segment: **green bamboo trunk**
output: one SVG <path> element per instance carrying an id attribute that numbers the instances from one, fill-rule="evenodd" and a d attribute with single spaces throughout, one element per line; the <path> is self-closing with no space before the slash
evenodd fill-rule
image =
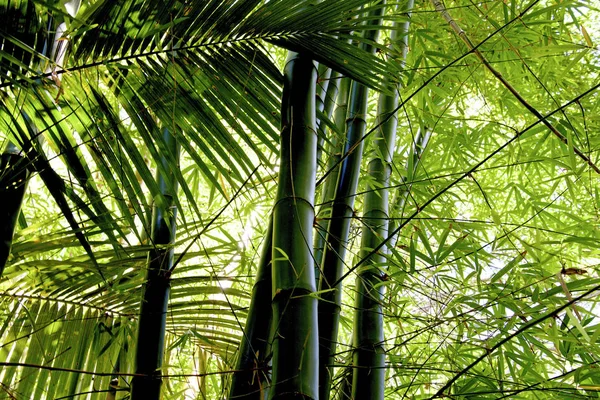
<path id="1" fill-rule="evenodd" d="M 271 292 L 272 282 L 271 278 L 272 270 L 271 265 L 273 236 L 272 219 L 271 217 L 263 245 L 257 273 L 256 281 L 253 288 L 250 306 L 238 353 L 238 358 L 232 380 L 229 399 L 258 400 L 265 400 L 268 393 L 268 375 L 267 354 L 272 316 L 271 309 Z"/>
<path id="2" fill-rule="evenodd" d="M 2 275 L 10 253 L 14 234 L 30 175 L 27 159 L 21 153 L 18 148 L 10 142 L 0 157 L 0 199 L 2 199 L 2 206 L 0 212 L 0 278 Z"/>
<path id="3" fill-rule="evenodd" d="M 153 248 L 149 253 L 147 274 L 143 290 L 135 358 L 135 373 L 139 374 L 132 379 L 131 388 L 131 400 L 159 400 L 162 382 L 162 365 L 165 342 L 165 334 L 168 302 L 170 291 L 170 278 L 173 266 L 174 250 L 172 246 L 175 238 L 176 224 L 176 210 L 174 203 L 176 184 L 172 176 L 166 177 L 158 172 L 157 181 L 164 199 L 164 204 L 155 204 L 154 208 L 151 233 Z M 178 157 L 178 150 L 175 138 L 166 128 L 163 133 L 164 146 L 174 157 Z M 167 169 L 166 155 L 162 161 Z"/>
<path id="4" fill-rule="evenodd" d="M 272 347 L 273 351 L 273 378 L 269 399 L 288 399 L 295 398 L 318 399 L 318 344 L 317 299 L 313 294 L 316 290 L 312 252 L 312 232 L 314 217 L 314 205 L 317 139 L 315 117 L 315 105 L 317 70 L 314 61 L 302 54 L 290 53 L 285 65 L 282 113 L 281 154 L 278 191 L 273 213 L 273 232 L 272 303 L 274 334 Z"/>
<path id="5" fill-rule="evenodd" d="M 316 101 L 316 123 L 318 139 L 317 150 L 317 163 L 321 166 L 321 159 L 325 142 L 325 137 L 326 125 L 324 122 L 324 118 L 327 101 L 329 86 L 332 74 L 332 70 L 321 63 L 318 67 L 317 94 Z"/>
<path id="6" fill-rule="evenodd" d="M 379 98 L 377 123 L 381 123 L 374 137 L 375 152 L 368 165 L 368 173 L 375 185 L 369 187 L 364 199 L 363 226 L 360 258 L 366 260 L 358 271 L 355 287 L 356 292 L 353 334 L 353 360 L 352 399 L 368 398 L 374 400 L 383 400 L 385 385 L 385 356 L 382 308 L 386 258 L 387 251 L 385 246 L 376 254 L 371 254 L 372 250 L 380 244 L 383 239 L 387 237 L 389 216 L 388 203 L 392 156 L 394 151 L 398 121 L 397 113 L 398 101 L 398 92 L 391 95 L 382 94 Z M 402 63 L 406 55 L 408 22 L 400 26 Z M 391 41 L 395 43 L 397 30 L 392 30 Z M 407 5 L 409 11 L 412 7 L 412 0 Z"/>
<path id="7" fill-rule="evenodd" d="M 362 158 L 363 144 L 361 140 L 366 131 L 366 124 L 369 88 L 356 82 L 352 82 L 348 104 L 348 112 L 346 120 L 346 140 L 344 146 L 344 154 L 348 155 L 339 166 L 337 185 L 332 205 L 325 244 L 323 251 L 319 284 L 319 290 L 321 294 L 319 304 L 319 349 L 320 353 L 319 368 L 319 395 L 321 400 L 328 400 L 330 395 L 338 332 L 342 292 L 341 284 L 334 285 L 342 276 L 349 232 L 354 211 L 353 209 Z M 372 42 L 376 41 L 378 31 L 366 31 L 365 40 Z M 383 12 L 383 6 L 372 9 L 371 16 L 381 16 Z M 374 52 L 375 48 L 368 44 L 363 44 L 364 50 Z"/>
<path id="8" fill-rule="evenodd" d="M 314 249 L 315 274 L 317 281 L 317 285 L 320 277 L 320 269 L 332 204 L 335 194 L 339 170 L 338 166 L 342 151 L 343 140 L 339 140 L 345 131 L 345 123 L 350 85 L 351 82 L 349 78 L 342 78 L 339 73 L 333 72 L 330 84 L 328 88 L 329 94 L 326 100 L 325 107 L 329 115 L 333 115 L 333 123 L 336 128 L 329 136 L 329 153 L 325 170 L 327 174 L 321 194 L 321 202 L 317 216 Z M 333 110 L 336 103 L 335 111 Z"/>
<path id="9" fill-rule="evenodd" d="M 366 125 L 367 88 L 358 84 L 353 84 L 349 104 L 349 113 L 348 126 L 344 154 L 352 151 L 339 167 L 336 195 L 331 207 L 326 239 L 323 251 L 319 284 L 319 290 L 322 291 L 319 303 L 319 325 L 320 335 L 319 342 L 320 356 L 319 369 L 320 399 L 328 400 L 330 391 L 337 337 L 342 294 L 341 285 L 332 286 L 342 275 L 349 231 L 353 214 L 354 196 L 356 191 L 362 156 L 362 144 L 356 145 L 364 133 Z"/>
<path id="10" fill-rule="evenodd" d="M 383 345 L 383 321 L 381 304 L 383 297 L 383 290 L 382 281 L 384 274 L 382 267 L 385 263 L 385 250 L 381 249 L 378 253 L 372 254 L 359 270 L 355 285 L 356 292 L 353 337 L 353 375 L 352 398 L 359 399 L 366 395 L 372 400 L 383 400 L 385 381 L 385 355 Z M 360 257 L 364 258 L 387 236 L 388 226 L 388 191 L 390 171 L 390 158 L 386 155 L 392 153 L 395 139 L 396 119 L 393 118 L 381 127 L 385 132 L 384 136 L 379 134 L 375 137 L 380 154 L 369 162 L 368 173 L 374 181 L 383 186 L 382 188 L 370 187 L 365 197 L 365 209 L 363 215 L 363 227 Z M 393 102 L 389 102 L 384 99 L 384 107 Z"/>

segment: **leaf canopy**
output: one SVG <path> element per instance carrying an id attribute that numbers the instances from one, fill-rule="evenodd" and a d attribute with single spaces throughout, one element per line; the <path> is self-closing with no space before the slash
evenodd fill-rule
<path id="1" fill-rule="evenodd" d="M 163 202 L 154 172 L 172 170 L 179 188 L 177 243 L 168 322 L 169 350 L 164 361 L 168 398 L 224 396 L 242 333 L 261 243 L 276 190 L 283 49 L 305 52 L 322 64 L 380 91 L 391 91 L 382 82 L 400 83 L 398 137 L 391 163 L 391 222 L 400 228 L 385 259 L 384 302 L 387 398 L 431 398 L 450 382 L 449 395 L 458 398 L 597 398 L 600 378 L 596 372 L 599 331 L 597 303 L 600 193 L 598 176 L 573 152 L 575 147 L 599 165 L 598 53 L 600 12 L 594 2 L 562 1 L 445 2 L 448 11 L 493 67 L 568 140 L 563 144 L 500 85 L 429 2 L 417 2 L 412 12 L 408 56 L 404 65 L 377 54 L 371 57 L 356 46 L 363 30 L 381 30 L 380 52 L 386 52 L 391 21 L 409 18 L 389 10 L 380 26 L 362 15 L 373 5 L 360 1 L 83 1 L 75 15 L 72 2 L 13 0 L 0 3 L 0 143 L 12 142 L 22 149 L 34 171 L 8 264 L 0 284 L 1 397 L 30 399 L 81 397 L 112 390 L 110 381 L 116 378 L 118 389 L 127 389 L 146 257 L 150 248 L 148 215 L 153 204 Z M 352 221 L 343 300 L 334 390 L 340 391 L 349 361 L 354 272 L 359 266 L 362 194 L 380 186 L 368 178 L 364 164 Z M 165 127 L 175 133 L 182 149 L 181 168 L 158 138 Z M 422 131 L 433 132 L 426 148 L 416 153 L 414 141 Z M 375 93 L 369 102 L 368 125 L 375 131 Z M 63 61 L 51 50 L 56 42 L 68 48 Z M 378 150 L 367 132 L 364 157 Z M 64 22 L 66 30 L 55 43 L 55 29 Z M 323 160 L 334 156 L 335 150 L 324 145 Z"/>

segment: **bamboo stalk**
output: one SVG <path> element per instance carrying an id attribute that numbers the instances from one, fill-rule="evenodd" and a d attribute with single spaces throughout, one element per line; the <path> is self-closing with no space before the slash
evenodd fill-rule
<path id="1" fill-rule="evenodd" d="M 229 399 L 258 400 L 267 399 L 269 375 L 267 368 L 268 359 L 267 355 L 271 322 L 272 321 L 271 304 L 272 271 L 271 267 L 273 234 L 272 236 L 273 226 L 271 216 L 263 245 L 255 283 L 252 290 L 251 301 L 242 338 L 238 352 L 238 357 L 229 395 Z"/>
<path id="2" fill-rule="evenodd" d="M 351 82 L 349 78 L 341 77 L 340 73 L 332 73 L 332 81 L 329 86 L 330 95 L 326 98 L 326 111 L 329 116 L 333 115 L 333 120 L 336 130 L 330 136 L 329 153 L 326 170 L 335 170 L 328 175 L 324 183 L 321 193 L 321 204 L 318 212 L 315 226 L 316 230 L 314 248 L 315 276 L 318 285 L 321 273 L 320 269 L 324 250 L 327 228 L 331 214 L 332 202 L 335 196 L 339 167 L 339 162 L 343 148 L 344 142 L 340 137 L 340 132 L 345 131 L 345 121 L 347 109 L 350 85 Z"/>
<path id="3" fill-rule="evenodd" d="M 164 199 L 164 203 L 154 205 L 151 235 L 153 249 L 148 252 L 148 268 L 143 290 L 135 357 L 135 375 L 131 383 L 131 400 L 159 400 L 162 383 L 162 366 L 165 343 L 166 320 L 170 290 L 170 279 L 173 268 L 174 251 L 173 246 L 175 236 L 177 211 L 174 205 L 177 186 L 172 174 L 167 177 L 157 172 L 157 181 Z M 178 150 L 175 138 L 168 129 L 164 129 L 163 136 L 165 147 L 174 157 L 178 157 Z M 161 161 L 167 166 L 166 154 Z"/>
<path id="4" fill-rule="evenodd" d="M 328 400 L 330 396 L 340 316 L 342 291 L 341 284 L 335 284 L 342 275 L 351 222 L 354 215 L 354 200 L 357 188 L 364 143 L 361 140 L 366 130 L 366 120 L 369 91 L 367 87 L 356 82 L 352 82 L 348 104 L 348 112 L 346 120 L 346 141 L 344 145 L 344 153 L 349 154 L 340 164 L 334 199 L 332 203 L 330 218 L 327 231 L 326 244 L 323 251 L 319 287 L 321 294 L 319 305 L 319 348 L 320 352 L 319 371 L 319 399 Z M 378 30 L 365 31 L 365 41 L 362 46 L 365 51 L 375 52 L 375 48 L 370 44 L 377 40 Z M 380 6 L 371 8 L 370 17 L 375 18 L 380 18 L 384 11 L 383 2 L 378 2 Z M 373 21 L 373 25 L 379 25 L 380 21 Z"/>
<path id="5" fill-rule="evenodd" d="M 281 156 L 278 191 L 273 213 L 272 303 L 274 334 L 272 347 L 273 351 L 273 379 L 269 399 L 285 399 L 295 397 L 307 399 L 318 399 L 318 378 L 317 369 L 319 349 L 318 344 L 317 299 L 313 294 L 316 290 L 312 252 L 312 231 L 314 219 L 314 206 L 317 140 L 315 119 L 316 109 L 315 101 L 317 72 L 315 63 L 305 55 L 290 52 L 284 71 L 284 86 L 282 104 Z"/>
<path id="6" fill-rule="evenodd" d="M 398 121 L 397 110 L 399 101 L 398 91 L 392 95 L 381 94 L 378 103 L 378 129 L 374 136 L 375 152 L 368 165 L 368 174 L 377 185 L 373 187 L 366 193 L 364 203 L 362 239 L 360 257 L 366 259 L 358 273 L 355 285 L 356 290 L 353 337 L 353 356 L 352 399 L 368 398 L 375 400 L 383 400 L 385 385 L 385 357 L 382 308 L 385 273 L 383 266 L 386 264 L 387 246 L 374 253 L 370 252 L 388 235 L 389 215 L 389 190 L 392 156 L 395 146 Z M 397 35 L 400 35 L 401 58 L 399 63 L 404 64 L 407 51 L 409 23 L 407 19 L 397 30 L 393 28 L 391 36 L 392 46 L 396 45 Z M 408 16 L 413 6 L 413 0 L 409 0 L 402 11 Z"/>
<path id="7" fill-rule="evenodd" d="M 316 118 L 318 142 L 317 147 L 317 163 L 320 164 L 325 142 L 325 137 L 326 125 L 318 115 L 325 113 L 325 110 L 328 96 L 329 86 L 332 74 L 332 70 L 321 63 L 318 67 L 318 72 L 316 106 L 317 118 Z"/>

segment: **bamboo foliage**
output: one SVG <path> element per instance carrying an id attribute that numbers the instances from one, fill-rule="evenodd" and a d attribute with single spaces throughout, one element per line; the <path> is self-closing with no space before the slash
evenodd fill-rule
<path id="1" fill-rule="evenodd" d="M 425 126 L 423 130 L 419 130 L 410 148 L 410 152 L 408 156 L 405 168 L 406 172 L 406 177 L 404 177 L 402 187 L 397 191 L 391 208 L 392 214 L 401 216 L 405 214 L 407 203 L 410 197 L 411 187 L 411 182 L 415 181 L 416 174 L 422 156 L 432 135 L 431 129 Z M 403 218 L 398 218 L 389 222 L 389 232 L 394 232 Z M 389 248 L 395 248 L 399 234 L 395 234 L 390 241 Z"/>
<path id="2" fill-rule="evenodd" d="M 24 299 L 5 310 L 21 318 L 14 323 L 3 327 L 1 334 L 2 348 L 5 362 L 24 363 L 23 369 L 3 366 L 2 381 L 15 383 L 3 386 L 3 394 L 9 398 L 55 398 L 76 396 L 82 392 L 102 392 L 97 388 L 108 387 L 110 376 L 94 376 L 86 372 L 92 370 L 109 371 L 114 364 L 119 345 L 126 339 L 119 318 L 113 319 L 106 317 L 102 311 L 82 308 L 78 310 L 70 305 L 49 300 Z M 22 335 L 28 335 L 28 346 L 23 346 Z M 3 304 L 7 307 L 9 298 L 3 296 Z M 74 348 L 74 343 L 81 344 Z"/>
<path id="3" fill-rule="evenodd" d="M 2 156 L 1 168 L 2 174 L 3 198 L 9 199 L 9 204 L 3 217 L 2 248 L 0 252 L 0 277 L 8 258 L 17 220 L 19 218 L 21 205 L 32 170 L 41 167 L 43 179 L 55 182 L 63 182 L 53 172 L 47 163 L 45 155 L 39 145 L 43 140 L 36 125 L 25 111 L 20 110 L 20 116 L 23 120 L 25 129 L 21 128 L 22 137 L 16 138 L 21 148 L 9 140 Z M 62 65 L 67 46 L 61 39 L 64 33 L 65 24 L 50 16 L 47 20 L 48 28 L 56 30 L 54 36 L 52 31 L 43 33 L 38 28 L 36 45 L 41 48 L 40 53 L 53 63 Z M 78 224 L 73 219 L 71 211 L 65 206 L 65 194 L 55 188 L 50 192 L 62 207 L 66 217 L 73 228 L 78 231 Z M 18 10 L 14 10 L 14 15 L 8 15 L 14 19 L 8 22 L 9 31 L 13 28 L 17 35 L 21 33 L 14 23 L 18 25 L 25 16 Z M 80 0 L 71 0 L 64 5 L 69 16 L 74 17 L 79 7 Z M 85 168 L 72 157 L 70 165 L 73 169 L 76 177 L 81 177 L 77 172 Z M 34 34 L 37 26 L 32 20 L 25 24 L 27 34 Z M 28 56 L 20 51 L 18 47 L 7 43 L 9 49 L 16 50 L 17 54 L 27 60 Z M 83 247 L 89 250 L 89 245 L 83 236 L 77 235 Z M 98 199 L 97 195 L 92 188 L 88 188 L 91 198 Z M 6 63 L 8 71 L 13 67 L 20 68 L 17 64 Z M 38 86 L 38 81 L 35 86 L 39 96 L 43 91 Z M 49 69 L 47 61 L 40 65 Z M 60 84 L 60 79 L 57 75 L 56 80 Z M 28 136 L 28 141 L 22 138 Z M 69 154 L 76 157 L 76 154 Z"/>
<path id="4" fill-rule="evenodd" d="M 331 90 L 337 73 L 391 95 L 397 87 L 397 131 L 388 184 L 370 176 L 367 162 L 385 155 L 376 136 L 384 119 L 376 109 L 378 91 L 369 92 L 360 169 L 343 276 L 335 356 L 323 362 L 334 369 L 329 395 L 340 399 L 385 398 L 509 398 L 580 399 L 597 397 L 598 309 L 598 183 L 595 171 L 580 154 L 598 166 L 598 13 L 591 2 L 564 1 L 444 2 L 415 2 L 410 24 L 405 64 L 398 48 L 387 48 L 394 20 L 400 27 L 410 19 L 389 7 L 380 22 L 365 13 L 379 7 L 377 2 L 327 0 L 219 1 L 84 1 L 73 19 L 73 2 L 14 0 L 0 3 L 0 142 L 17 144 L 31 173 L 11 251 L 0 284 L 0 399 L 128 398 L 133 377 L 140 303 L 152 245 L 150 207 L 166 203 L 155 176 L 169 176 L 171 189 L 176 186 L 177 238 L 171 246 L 176 267 L 171 274 L 161 373 L 163 398 L 225 399 L 236 379 L 251 386 L 238 397 L 315 397 L 313 371 L 320 369 L 313 350 L 300 367 L 279 351 L 289 346 L 297 354 L 313 346 L 303 342 L 315 320 L 308 311 L 296 318 L 289 306 L 322 300 L 330 292 L 298 289 L 273 291 L 265 268 L 256 281 L 260 254 L 281 173 L 278 140 L 285 51 L 292 49 L 332 70 Z M 311 248 L 305 229 L 326 232 L 333 198 L 323 186 L 338 182 L 338 167 L 351 155 L 335 143 L 345 129 L 321 135 L 322 128 L 335 129 L 327 117 L 327 95 L 317 134 L 325 139 L 315 192 L 327 196 L 311 204 L 295 201 L 306 212 L 302 230 L 282 238 L 295 223 L 281 223 L 293 201 L 280 202 L 278 232 L 266 250 L 289 273 L 290 259 Z M 384 382 L 352 396 L 353 351 L 370 380 L 384 370 Z M 166 158 L 161 134 L 165 127 L 179 135 L 180 159 Z M 389 205 L 385 221 L 364 209 L 388 188 Z M 367 31 L 381 31 L 381 44 L 375 55 L 360 50 Z M 270 379 L 272 360 L 289 364 L 285 378 Z M 523 112 L 525 106 L 497 79 L 498 73 L 536 112 Z M 379 356 L 385 348 L 383 369 L 358 354 Z M 281 324 L 268 324 L 273 305 Z M 319 207 L 319 214 L 309 222 L 308 208 Z M 301 146 L 291 146 L 292 155 L 302 158 Z M 352 343 L 354 332 L 371 340 Z M 312 180 L 306 178 L 292 187 L 303 188 Z M 272 252 L 293 241 L 294 249 Z M 346 94 L 334 102 L 341 106 L 349 100 Z M 253 366 L 238 370 L 241 358 Z M 354 329 L 354 313 L 364 322 Z M 379 239 L 362 244 L 375 231 Z M 306 172 L 304 163 L 291 169 Z M 387 235 L 380 229 L 390 221 Z"/>

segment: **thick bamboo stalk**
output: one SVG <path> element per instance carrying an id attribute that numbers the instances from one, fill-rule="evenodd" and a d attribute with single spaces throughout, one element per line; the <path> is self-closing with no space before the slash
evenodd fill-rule
<path id="1" fill-rule="evenodd" d="M 170 282 L 173 265 L 174 251 L 172 246 L 175 238 L 176 224 L 176 211 L 174 199 L 176 195 L 176 182 L 173 176 L 166 177 L 158 172 L 157 177 L 158 184 L 164 199 L 164 204 L 155 204 L 154 208 L 151 235 L 153 249 L 148 252 L 148 268 L 144 286 L 141 306 L 135 357 L 135 373 L 139 374 L 132 379 L 131 388 L 131 400 L 159 400 L 162 383 L 162 366 L 165 343 L 165 334 L 168 302 L 170 291 Z M 174 157 L 178 157 L 178 150 L 175 138 L 166 128 L 163 133 L 164 146 Z M 166 155 L 162 161 L 167 168 Z"/>
<path id="2" fill-rule="evenodd" d="M 362 398 L 366 394 L 373 400 L 383 400 L 385 372 L 384 368 L 385 356 L 383 345 L 383 322 L 381 305 L 383 293 L 382 279 L 384 275 L 382 267 L 385 263 L 385 248 L 371 255 L 358 272 L 355 286 L 356 290 L 353 337 L 353 383 L 352 388 L 353 398 Z M 365 204 L 363 216 L 363 227 L 360 257 L 366 257 L 375 246 L 388 234 L 388 205 L 390 165 L 396 130 L 397 118 L 390 118 L 376 135 L 378 154 L 369 162 L 368 173 L 380 188 L 371 187 L 365 197 Z M 397 96 L 384 96 L 380 101 L 379 116 L 394 109 L 397 104 Z"/>
<path id="3" fill-rule="evenodd" d="M 348 112 L 346 120 L 346 140 L 344 144 L 344 154 L 349 154 L 340 164 L 334 199 L 332 204 L 326 239 L 321 262 L 321 276 L 319 282 L 319 289 L 321 293 L 319 304 L 319 349 L 320 353 L 319 370 L 319 399 L 328 400 L 330 396 L 333 368 L 339 324 L 342 291 L 341 284 L 333 285 L 342 276 L 350 226 L 354 213 L 353 209 L 362 157 L 363 141 L 360 141 L 366 130 L 366 118 L 368 102 L 368 87 L 352 81 L 348 105 Z M 365 38 L 368 42 L 374 42 L 377 38 L 378 31 L 366 31 Z M 372 16 L 381 16 L 383 12 L 383 6 L 371 9 Z M 363 43 L 363 50 L 374 52 L 375 48 L 369 44 Z M 376 26 L 379 22 L 373 22 Z"/>
<path id="4" fill-rule="evenodd" d="M 232 380 L 229 399 L 258 400 L 266 399 L 268 392 L 268 385 L 267 354 L 272 317 L 271 308 L 271 290 L 272 284 L 271 277 L 272 271 L 271 266 L 273 237 L 272 232 L 272 218 L 269 218 L 269 224 L 263 245 L 257 273 L 256 281 L 252 290 L 251 301 L 242 338 L 238 352 L 238 358 Z"/>
<path id="5" fill-rule="evenodd" d="M 27 158 L 23 155 L 15 145 L 9 143 L 0 158 L 0 199 L 2 199 L 2 206 L 0 212 L 0 277 L 1 277 L 9 257 L 14 234 L 30 175 Z"/>
<path id="6" fill-rule="evenodd" d="M 312 252 L 312 232 L 314 217 L 314 205 L 317 141 L 315 115 L 315 105 L 317 70 L 314 62 L 303 54 L 290 53 L 285 67 L 282 112 L 281 156 L 278 189 L 273 215 L 272 303 L 274 334 L 272 347 L 273 351 L 273 377 L 269 399 L 305 398 L 318 399 L 318 344 L 317 299 L 313 294 L 316 290 Z"/>

